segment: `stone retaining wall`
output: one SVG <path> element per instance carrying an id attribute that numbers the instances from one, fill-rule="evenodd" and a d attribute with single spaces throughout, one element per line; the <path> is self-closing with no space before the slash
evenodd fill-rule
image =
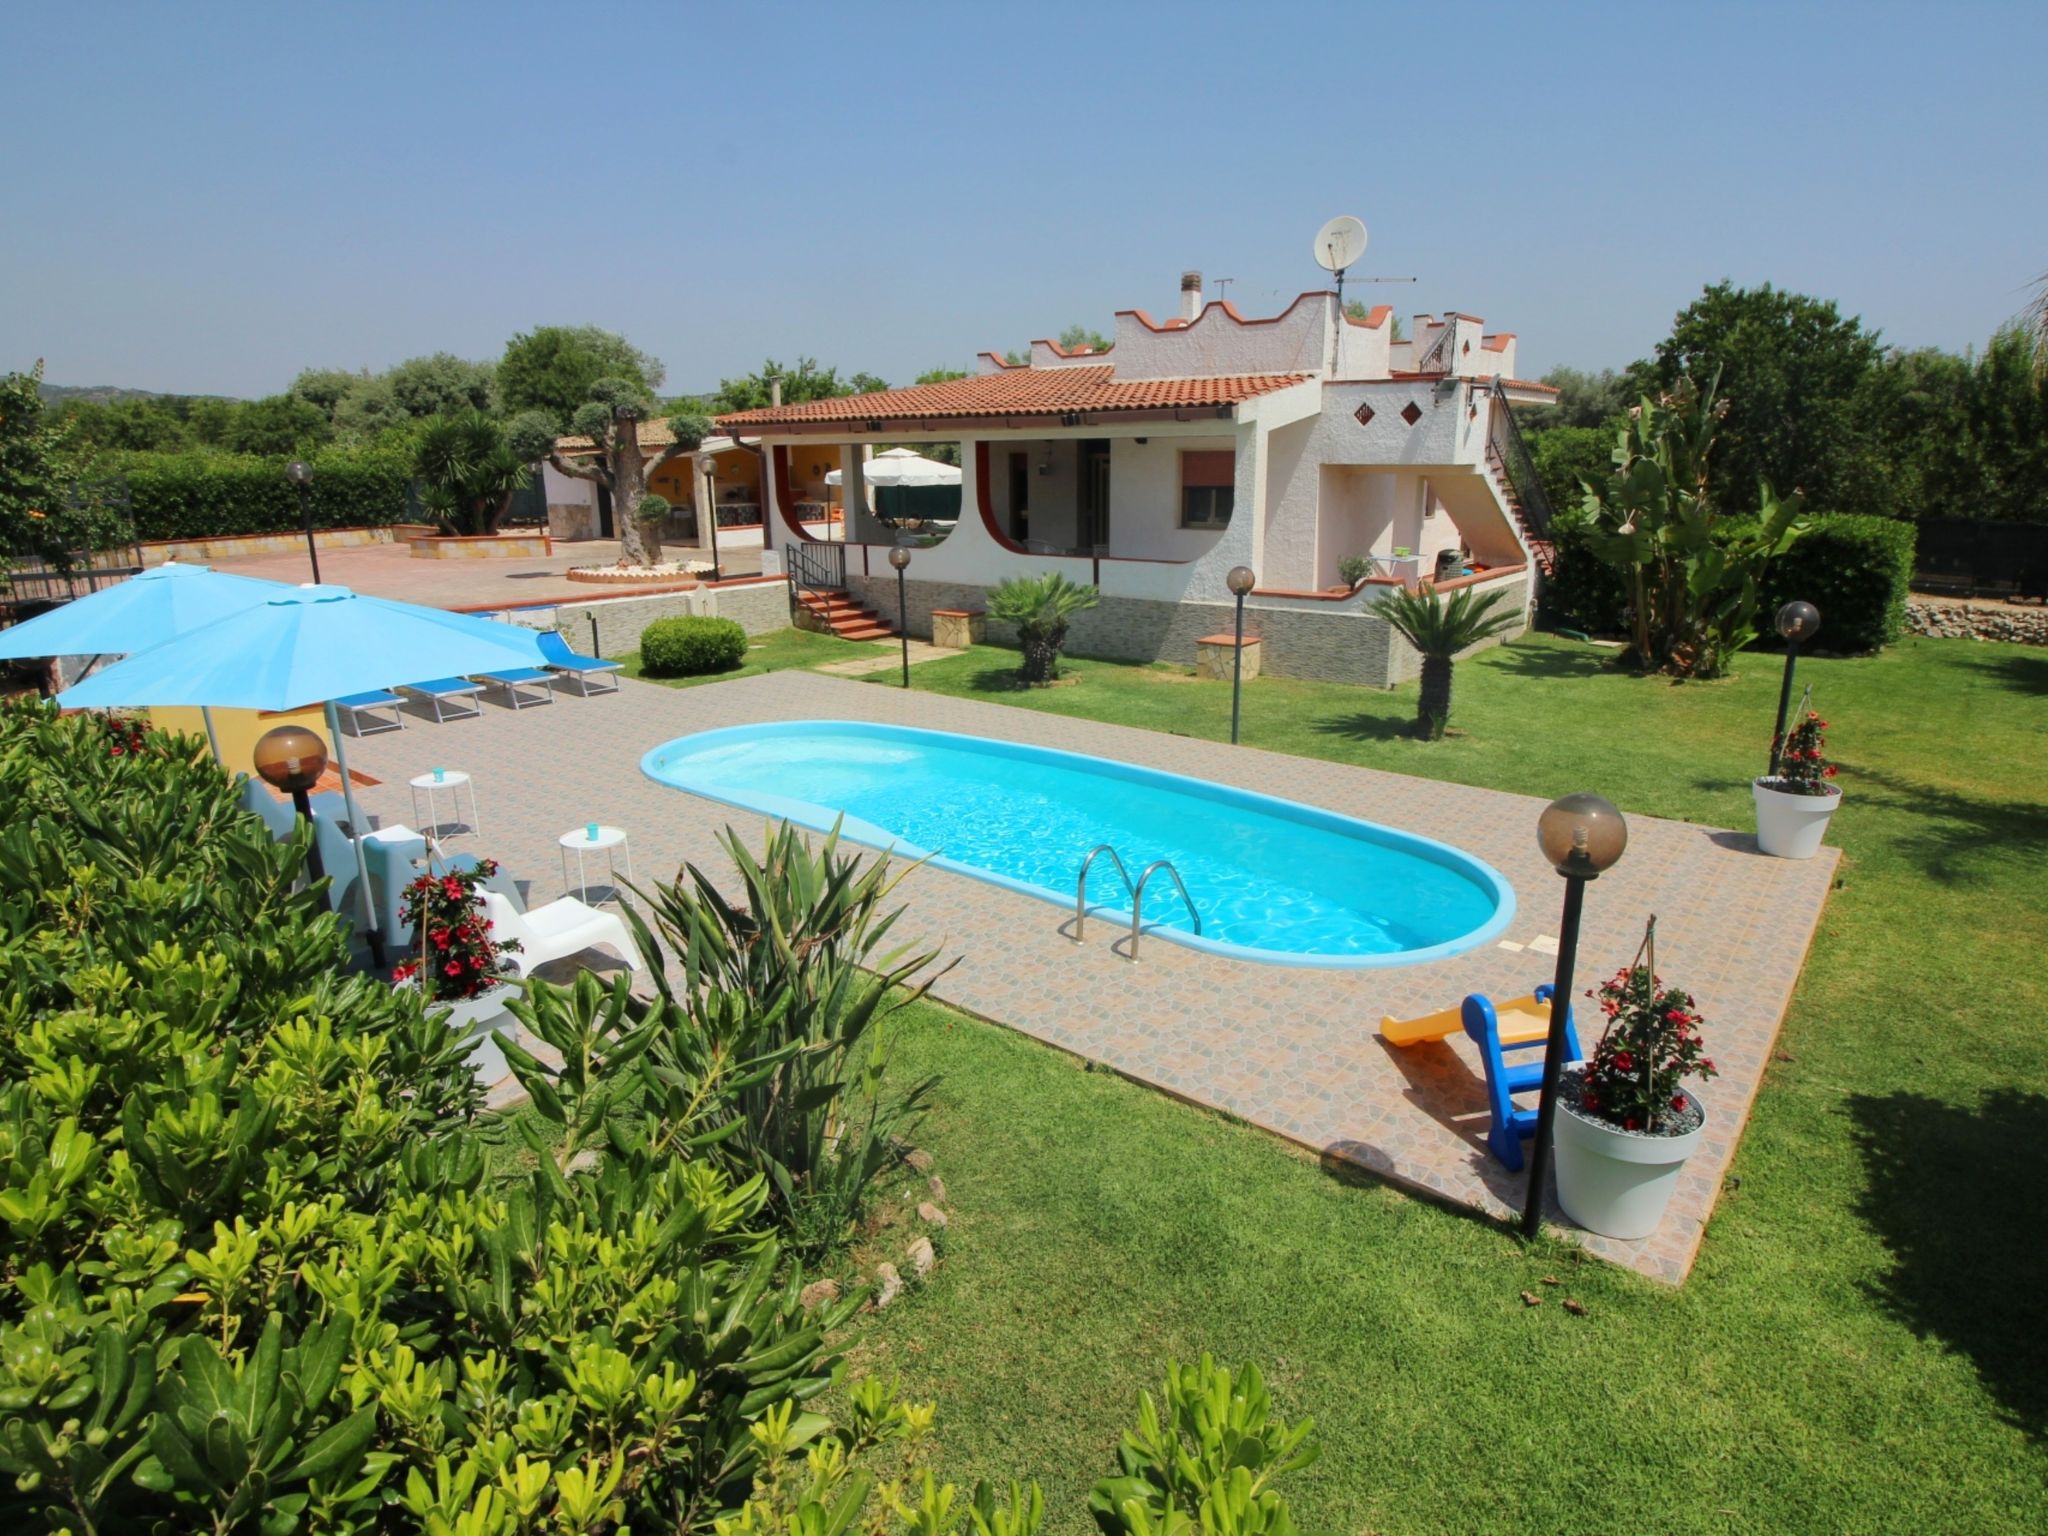
<path id="1" fill-rule="evenodd" d="M 730 586 L 697 586 L 687 590 L 559 604 L 555 610 L 556 624 L 574 647 L 587 650 L 592 644 L 592 619 L 596 621 L 596 653 L 609 659 L 637 649 L 644 627 L 660 618 L 692 615 L 726 617 L 738 621 L 751 637 L 789 627 L 787 584 L 779 580 Z"/>
<path id="2" fill-rule="evenodd" d="M 1967 638 L 2048 646 L 2048 607 L 2025 608 L 2004 604 L 1981 604 L 1958 600 L 1939 600 L 1916 597 L 1909 601 L 1906 618 L 1906 632 L 1937 638 Z"/>

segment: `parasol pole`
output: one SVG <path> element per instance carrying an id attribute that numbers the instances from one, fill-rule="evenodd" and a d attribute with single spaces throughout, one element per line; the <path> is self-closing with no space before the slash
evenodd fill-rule
<path id="1" fill-rule="evenodd" d="M 324 710 L 340 773 L 350 826 L 350 838 L 357 866 L 359 899 L 364 919 L 365 936 L 375 963 L 380 969 L 386 964 L 383 942 L 379 931 L 363 837 L 366 827 L 354 797 L 352 779 L 347 760 L 344 738 L 332 700 L 325 702 Z"/>

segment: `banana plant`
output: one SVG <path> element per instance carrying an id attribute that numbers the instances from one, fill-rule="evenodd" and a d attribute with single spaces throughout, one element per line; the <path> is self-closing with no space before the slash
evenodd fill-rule
<path id="1" fill-rule="evenodd" d="M 1680 676 L 1713 676 L 1722 670 L 1735 652 L 1754 640 L 1759 587 L 1770 561 L 1784 552 L 1805 530 L 1798 495 L 1780 498 L 1767 482 L 1760 485 L 1756 510 L 1737 514 L 1716 505 L 1709 491 L 1708 463 L 1726 402 L 1717 400 L 1718 372 L 1703 392 L 1686 381 L 1669 397 L 1642 399 L 1618 433 L 1612 472 L 1602 487 L 1588 486 L 1579 513 L 1587 546 L 1624 576 L 1629 592 L 1630 656 L 1640 667 L 1668 669 Z"/>

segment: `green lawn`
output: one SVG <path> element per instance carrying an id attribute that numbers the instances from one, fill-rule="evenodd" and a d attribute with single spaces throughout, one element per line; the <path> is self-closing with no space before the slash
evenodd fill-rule
<path id="1" fill-rule="evenodd" d="M 890 647 L 880 643 L 855 643 L 790 627 L 752 638 L 745 662 L 735 670 L 702 677 L 645 679 L 674 687 L 688 687 L 794 668 L 808 668 L 885 651 Z M 637 649 L 613 658 L 623 662 L 626 677 L 644 678 Z"/>
<path id="2" fill-rule="evenodd" d="M 1504 1231 L 1373 1184 L 1336 1179 L 1281 1144 L 939 1007 L 920 1006 L 900 1039 L 904 1071 L 944 1076 L 926 1132 L 954 1212 L 931 1284 L 853 1332 L 855 1358 L 941 1404 L 939 1471 L 953 1478 L 1040 1476 L 1055 1531 L 1083 1532 L 1085 1486 L 1108 1467 L 1118 1427 L 1167 1357 L 1206 1350 L 1267 1369 L 1284 1411 L 1316 1417 L 1326 1456 L 1295 1480 L 1299 1523 L 1317 1531 L 1952 1531 L 2048 1528 L 2048 1212 L 2039 1160 L 2048 1152 L 2048 882 L 2048 655 L 2016 647 L 1911 640 L 1878 658 L 1802 663 L 1831 731 L 1846 797 L 1833 834 L 1849 856 L 1692 1279 L 1672 1292 L 1553 1244 L 1526 1252 Z M 1460 664 L 1453 739 L 1430 746 L 1405 735 L 1414 689 L 1389 694 L 1263 678 L 1245 690 L 1246 739 L 1253 745 L 1542 795 L 1595 788 L 1631 811 L 1744 827 L 1776 692 L 1776 659 L 1749 657 L 1735 680 L 1682 686 L 1616 674 L 1595 647 L 1533 638 Z M 1077 662 L 1078 685 L 1020 695 L 998 686 L 1014 655 L 980 650 L 912 669 L 916 687 L 1191 734 L 1227 736 L 1230 689 L 1166 669 Z"/>

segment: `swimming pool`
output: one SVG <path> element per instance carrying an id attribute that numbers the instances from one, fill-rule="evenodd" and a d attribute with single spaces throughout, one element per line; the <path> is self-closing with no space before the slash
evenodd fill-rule
<path id="1" fill-rule="evenodd" d="M 659 783 L 824 831 L 842 816 L 845 836 L 1072 908 L 1076 875 L 1085 856 L 1101 843 L 1115 847 L 1133 878 L 1153 859 L 1172 859 L 1200 916 L 1200 935 L 1171 881 L 1157 876 L 1145 890 L 1146 930 L 1201 949 L 1272 963 L 1360 968 L 1438 959 L 1480 945 L 1504 929 L 1515 909 L 1512 889 L 1490 866 L 1446 844 L 1283 799 L 1129 764 L 1009 742 L 905 727 L 842 721 L 797 721 L 712 730 L 665 743 L 643 756 L 642 771 Z M 1088 896 L 1111 931 L 1129 922 L 1128 894 L 1106 857 L 1091 869 Z"/>

